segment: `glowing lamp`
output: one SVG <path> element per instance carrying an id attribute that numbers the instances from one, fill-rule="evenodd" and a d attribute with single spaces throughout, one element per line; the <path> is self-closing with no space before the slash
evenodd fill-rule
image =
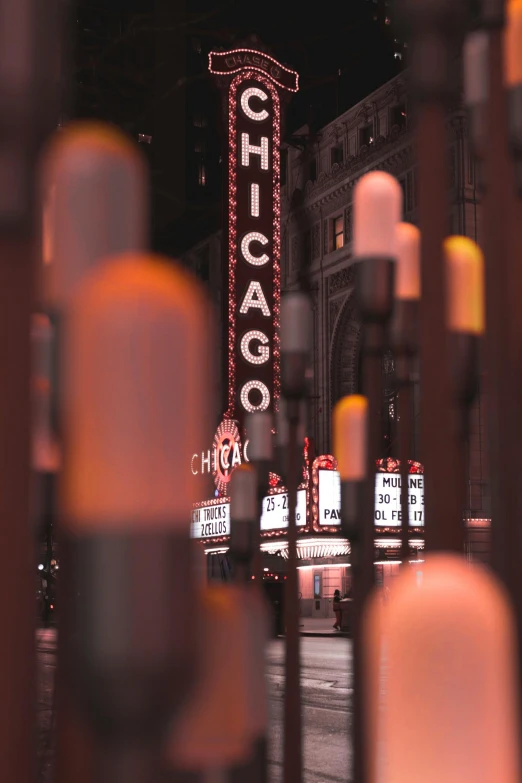
<path id="1" fill-rule="evenodd" d="M 367 470 L 367 432 L 368 402 L 365 396 L 357 395 L 350 395 L 343 398 L 335 405 L 333 415 L 334 452 L 337 460 L 341 481 L 361 481 L 365 478 Z"/>
<path id="2" fill-rule="evenodd" d="M 421 235 L 419 229 L 410 223 L 401 222 L 396 227 L 397 261 L 395 275 L 395 299 L 404 300 L 419 300 L 421 295 L 421 276 L 420 269 Z"/>
<path id="3" fill-rule="evenodd" d="M 506 7 L 506 12 L 505 41 L 504 47 L 505 57 L 505 81 L 508 89 L 522 84 L 522 0 L 508 0 Z"/>
<path id="4" fill-rule="evenodd" d="M 396 258 L 396 226 L 401 221 L 403 196 L 401 186 L 397 179 L 387 173 L 379 171 L 364 175 L 357 184 L 354 191 L 354 255 L 358 258 L 375 257 Z"/>
<path id="5" fill-rule="evenodd" d="M 44 217 L 44 253 L 46 261 L 44 287 L 46 302 L 52 309 L 59 309 L 81 279 L 99 259 L 109 255 L 142 250 L 147 243 L 147 222 L 148 185 L 145 163 L 136 145 L 117 129 L 97 122 L 77 122 L 68 126 L 54 136 L 44 153 L 40 174 L 40 187 Z"/>
<path id="6" fill-rule="evenodd" d="M 459 236 L 451 236 L 444 241 L 444 248 L 446 263 L 447 289 L 447 325 L 449 330 L 453 332 L 474 335 L 482 335 L 485 328 L 484 261 L 482 252 L 476 243 L 467 237 Z"/>
<path id="7" fill-rule="evenodd" d="M 160 258 L 148 255 L 126 254 L 106 263 L 94 270 L 71 300 L 67 315 L 67 329 L 64 339 L 64 428 L 67 452 L 63 498 L 64 517 L 70 525 L 83 529 L 178 527 L 185 528 L 192 501 L 191 482 L 175 482 L 171 476 L 183 475 L 191 456 L 189 444 L 204 438 L 206 372 L 202 369 L 209 359 L 204 324 L 206 301 L 197 283 L 180 269 Z"/>
<path id="8" fill-rule="evenodd" d="M 464 80 L 464 96 L 466 105 L 471 107 L 481 105 L 487 101 L 489 77 L 488 70 L 488 34 L 482 30 L 471 32 L 465 39 L 463 50 Z"/>
<path id="9" fill-rule="evenodd" d="M 496 578 L 482 567 L 469 565 L 460 555 L 428 555 L 422 569 L 411 568 L 400 573 L 390 590 L 389 599 L 382 611 L 370 612 L 365 638 L 374 648 L 367 650 L 366 663 L 368 676 L 384 677 L 384 702 L 379 721 L 376 683 L 367 683 L 368 714 L 377 724 L 377 733 L 371 733 L 371 769 L 379 768 L 377 779 L 385 783 L 461 783 L 465 781 L 488 783 L 493 780 L 514 783 L 520 779 L 518 739 L 516 645 L 514 619 L 506 595 Z M 385 668 L 377 665 L 382 647 L 385 652 Z"/>

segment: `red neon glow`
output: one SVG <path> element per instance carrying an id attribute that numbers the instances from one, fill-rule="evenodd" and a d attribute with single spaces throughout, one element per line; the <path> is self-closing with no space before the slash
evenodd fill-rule
<path id="1" fill-rule="evenodd" d="M 242 72 L 232 80 L 229 89 L 228 118 L 229 153 L 229 238 L 228 245 L 229 297 L 228 316 L 229 320 L 228 341 L 228 407 L 224 418 L 232 419 L 235 415 L 236 393 L 236 359 L 235 355 L 237 326 L 236 319 L 237 302 L 236 279 L 236 259 L 238 250 L 237 231 L 237 172 L 238 158 L 236 122 L 238 108 L 237 95 L 239 86 L 247 80 L 254 79 L 265 87 L 272 97 L 273 105 L 272 130 L 272 146 L 273 166 L 272 177 L 273 199 L 273 294 L 274 298 L 273 315 L 274 330 L 273 351 L 273 408 L 277 411 L 280 392 L 280 339 L 279 335 L 280 317 L 280 289 L 281 283 L 280 260 L 281 237 L 280 220 L 281 209 L 280 200 L 280 134 L 281 112 L 278 92 L 270 80 L 260 69 L 250 68 L 245 71 L 243 66 L 237 70 Z M 238 52 L 250 50 L 234 50 Z"/>
<path id="2" fill-rule="evenodd" d="M 339 532 L 339 526 L 332 526 L 328 527 L 323 525 L 319 526 L 319 511 L 318 507 L 319 493 L 318 489 L 319 483 L 319 470 L 323 469 L 330 470 L 337 470 L 337 460 L 331 455 L 321 455 L 315 459 L 312 465 L 312 523 L 314 531 L 319 532 Z"/>
<path id="3" fill-rule="evenodd" d="M 278 86 L 291 92 L 298 92 L 298 73 L 282 65 L 278 61 L 266 54 L 252 49 L 244 48 L 239 48 L 226 52 L 227 58 L 245 55 L 250 55 L 261 58 L 274 66 L 278 71 L 283 72 L 288 75 L 295 86 L 291 86 L 282 82 L 275 72 L 272 73 L 272 79 Z M 226 70 L 212 69 L 212 57 L 220 57 L 224 53 L 211 51 L 208 56 L 209 64 L 209 71 L 216 75 L 230 75 L 240 72 L 247 66 L 258 78 L 258 74 L 267 75 L 267 71 L 257 66 L 253 63 L 238 62 L 237 67 L 233 67 Z"/>
<path id="4" fill-rule="evenodd" d="M 376 464 L 377 472 L 396 473 L 400 473 L 400 460 L 389 457 L 388 458 L 376 460 Z M 424 474 L 424 466 L 420 463 L 412 460 L 408 460 L 409 472 L 411 474 Z"/>

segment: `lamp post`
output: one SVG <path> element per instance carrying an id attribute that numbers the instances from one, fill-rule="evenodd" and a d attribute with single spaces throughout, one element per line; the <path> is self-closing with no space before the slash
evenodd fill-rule
<path id="1" fill-rule="evenodd" d="M 285 623 L 286 629 L 285 666 L 284 737 L 284 783 L 300 783 L 302 779 L 302 725 L 300 683 L 300 655 L 296 512 L 298 480 L 297 444 L 301 405 L 307 390 L 306 374 L 311 343 L 311 307 L 308 295 L 300 291 L 285 296 L 281 303 L 281 392 L 286 401 L 286 416 L 288 423 L 288 444 L 286 477 L 288 492 L 288 547 L 287 576 L 285 588 Z"/>
<path id="2" fill-rule="evenodd" d="M 64 320 L 61 384 L 64 455 L 60 492 L 61 535 L 68 539 L 70 594 L 63 608 L 67 615 L 65 651 L 68 679 L 95 738 L 95 780 L 108 783 L 153 781 L 160 772 L 161 742 L 169 719 L 177 713 L 195 676 L 196 630 L 191 620 L 196 592 L 188 522 L 193 501 L 191 485 L 173 482 L 172 475 L 182 475 L 190 461 L 190 439 L 202 439 L 208 422 L 205 393 L 210 359 L 206 327 L 207 300 L 196 281 L 166 259 L 131 252 L 107 260 L 82 281 L 67 303 Z"/>
<path id="3" fill-rule="evenodd" d="M 390 333 L 399 385 L 399 452 L 401 483 L 401 558 L 403 565 L 407 565 L 410 557 L 409 540 L 409 460 L 412 454 L 414 433 L 413 381 L 418 352 L 418 331 L 420 290 L 420 232 L 414 225 L 400 222 L 397 227 L 397 265 L 395 277 L 395 300 L 394 311 Z"/>

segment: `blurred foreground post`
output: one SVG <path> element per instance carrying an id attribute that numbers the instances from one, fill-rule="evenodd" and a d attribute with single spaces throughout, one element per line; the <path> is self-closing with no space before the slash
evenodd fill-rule
<path id="1" fill-rule="evenodd" d="M 211 367 L 206 335 L 208 303 L 197 283 L 169 260 L 149 255 L 128 253 L 105 261 L 81 282 L 65 308 L 63 335 L 62 395 L 64 459 L 60 495 L 61 536 L 68 539 L 70 592 L 65 603 L 67 637 L 64 642 L 68 681 L 96 739 L 96 760 L 92 778 L 98 783 L 152 783 L 161 770 L 162 741 L 169 717 L 176 715 L 192 683 L 197 662 L 194 624 L 195 576 L 188 522 L 193 498 L 187 482 L 175 482 L 172 476 L 182 476 L 190 460 L 190 443 L 203 438 L 207 421 L 205 392 Z"/>
<path id="2" fill-rule="evenodd" d="M 359 630 L 361 626 L 360 586 L 362 581 L 363 558 L 361 550 L 362 526 L 366 520 L 363 518 L 364 483 L 367 478 L 368 462 L 368 398 L 358 395 L 350 395 L 341 399 L 336 405 L 333 412 L 333 430 L 334 452 L 337 456 L 341 485 L 341 521 L 342 531 L 350 543 L 353 585 L 356 598 L 352 601 L 351 626 L 353 642 L 353 714 L 351 718 L 352 730 L 349 736 L 358 770 L 361 770 L 361 759 L 364 755 L 364 742 L 362 676 L 361 663 L 363 655 L 361 635 Z"/>
<path id="3" fill-rule="evenodd" d="M 414 568 L 403 570 L 391 588 L 388 603 L 376 592 L 366 617 L 365 634 L 367 661 L 366 697 L 368 702 L 369 766 L 372 771 L 371 783 L 460 783 L 464 781 L 516 783 L 520 780 L 519 739 L 519 717 L 517 706 L 516 637 L 514 617 L 507 596 L 497 579 L 480 566 L 469 566 L 463 558 L 453 555 L 428 555 L 421 572 Z"/>
<path id="4" fill-rule="evenodd" d="M 414 225 L 400 222 L 397 227 L 397 267 L 395 275 L 394 310 L 390 332 L 391 342 L 394 353 L 396 372 L 399 388 L 398 400 L 399 436 L 399 452 L 401 483 L 401 560 L 403 565 L 407 565 L 410 557 L 409 536 L 409 459 L 413 456 L 414 426 L 413 381 L 418 357 L 418 340 L 419 308 L 421 291 L 420 270 L 420 232 Z"/>
<path id="5" fill-rule="evenodd" d="M 30 396 L 31 354 L 31 317 L 34 300 L 34 274 L 36 219 L 34 192 L 35 164 L 41 143 L 58 118 L 57 106 L 60 50 L 59 21 L 56 2 L 43 3 L 32 0 L 0 0 L 0 329 L 3 337 L 0 350 L 2 381 L 0 385 L 0 518 L 1 538 L 7 548 L 0 572 L 0 593 L 8 598 L 3 603 L 3 625 L 7 634 L 0 652 L 0 780 L 12 783 L 33 783 L 36 774 L 35 607 L 35 565 L 33 527 L 30 522 L 31 474 L 31 400 Z"/>
<path id="6" fill-rule="evenodd" d="M 458 478 L 457 486 L 461 494 L 460 504 L 463 509 L 467 506 L 468 456 L 471 411 L 477 395 L 480 381 L 479 362 L 480 341 L 485 329 L 484 314 L 485 309 L 484 294 L 484 260 L 481 250 L 473 240 L 463 236 L 450 236 L 444 242 L 447 287 L 446 296 L 446 324 L 450 337 L 451 386 L 452 400 L 457 412 L 457 423 L 452 451 L 454 459 L 454 469 Z M 465 541 L 465 522 L 461 519 L 460 532 L 462 549 Z"/>
<path id="7" fill-rule="evenodd" d="M 83 278 L 105 257 L 128 250 L 143 250 L 146 243 L 148 216 L 147 210 L 148 192 L 145 164 L 138 150 L 124 134 L 104 124 L 95 122 L 77 122 L 57 132 L 46 147 L 40 161 L 39 193 L 42 218 L 42 262 L 39 272 L 39 304 L 51 320 L 54 336 L 51 352 L 52 373 L 50 390 L 52 407 L 50 429 L 60 437 L 60 419 L 59 380 L 61 361 L 62 318 L 67 304 Z M 57 731 L 56 776 L 58 783 L 69 783 L 71 776 L 79 783 L 90 779 L 89 763 L 93 759 L 88 727 L 73 700 L 64 679 L 63 642 L 68 634 L 64 615 L 60 612 L 59 629 L 57 683 Z M 62 606 L 73 588 L 73 580 L 70 575 L 71 558 L 67 536 L 60 541 L 61 568 L 58 607 Z M 51 473 L 47 482 L 49 513 L 56 513 L 56 488 Z"/>
<path id="8" fill-rule="evenodd" d="M 451 68 L 453 55 L 462 35 L 467 13 L 466 3 L 452 0 L 432 0 L 420 3 L 416 0 L 400 0 L 402 20 L 412 45 L 411 64 L 411 85 L 414 99 L 418 104 L 417 129 L 419 168 L 422 281 L 423 300 L 420 312 L 421 460 L 425 469 L 425 550 L 443 549 L 460 551 L 462 546 L 462 494 L 458 485 L 451 452 L 458 415 L 451 399 L 448 338 L 445 321 L 445 267 L 443 259 L 443 241 L 448 233 L 449 219 L 449 167 L 446 119 L 447 102 L 452 90 Z"/>
<path id="9" fill-rule="evenodd" d="M 284 713 L 284 783 L 302 783 L 302 725 L 300 679 L 300 655 L 296 509 L 300 467 L 298 459 L 298 434 L 302 407 L 301 403 L 306 394 L 306 374 L 311 346 L 311 306 L 308 294 L 300 292 L 288 294 L 281 302 L 281 392 L 286 401 L 285 412 L 288 424 L 288 442 L 286 480 L 288 492 L 288 547 L 287 576 L 285 590 L 285 690 Z"/>
<path id="10" fill-rule="evenodd" d="M 248 684 L 251 695 L 249 702 L 248 719 L 245 728 L 250 729 L 254 738 L 254 746 L 248 763 L 233 767 L 229 776 L 230 783 L 261 783 L 266 780 L 266 734 L 267 712 L 265 682 L 265 648 L 267 641 L 267 618 L 261 594 L 262 584 L 257 582 L 252 566 L 260 544 L 260 512 L 257 470 L 251 465 L 244 463 L 236 468 L 232 475 L 230 491 L 231 499 L 231 526 L 230 553 L 236 567 L 238 599 L 246 615 L 242 630 L 246 637 L 249 649 L 248 662 L 249 667 Z M 267 451 L 255 436 L 261 434 L 254 418 L 252 453 L 258 457 Z M 258 425 L 271 420 L 271 415 L 264 413 L 249 414 L 250 421 L 256 416 Z M 271 431 L 268 427 L 268 441 L 270 446 Z"/>
<path id="11" fill-rule="evenodd" d="M 358 524 L 357 579 L 354 575 L 353 593 L 354 683 L 363 682 L 363 665 L 361 623 L 364 606 L 374 582 L 375 481 L 376 461 L 380 456 L 382 448 L 382 407 L 383 391 L 382 360 L 387 338 L 387 330 L 392 313 L 397 242 L 396 231 L 402 213 L 402 190 L 397 180 L 385 172 L 373 172 L 361 178 L 356 186 L 354 196 L 354 255 L 358 262 L 357 303 L 363 326 L 363 389 L 368 401 L 367 426 L 367 468 L 363 484 L 361 516 Z M 364 706 L 360 689 L 355 686 L 354 694 L 354 783 L 366 783 L 367 777 L 365 766 Z"/>

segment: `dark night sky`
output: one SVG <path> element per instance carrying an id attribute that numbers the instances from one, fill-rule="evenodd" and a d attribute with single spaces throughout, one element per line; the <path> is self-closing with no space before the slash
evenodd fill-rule
<path id="1" fill-rule="evenodd" d="M 300 93 L 292 103 L 289 125 L 294 127 L 310 120 L 322 124 L 358 101 L 397 72 L 401 63 L 393 58 L 395 29 L 393 15 L 385 0 L 348 0 L 344 2 L 301 4 L 287 0 L 265 0 L 262 4 L 237 0 L 187 0 L 182 31 L 188 43 L 195 37 L 201 39 L 203 53 L 216 46 L 228 47 L 251 34 L 256 34 L 278 59 L 296 69 L 300 75 Z M 102 91 L 118 78 L 118 56 L 121 60 L 120 83 L 116 84 L 116 93 L 121 88 L 123 102 L 129 96 L 130 80 L 135 77 L 139 88 L 146 89 L 146 78 L 153 75 L 143 60 L 139 70 L 133 73 L 121 43 L 113 44 L 130 25 L 137 32 L 131 42 L 139 49 L 141 39 L 143 50 L 150 46 L 154 25 L 154 0 L 78 0 L 79 13 L 81 30 L 93 30 L 87 46 L 83 40 L 79 48 L 86 50 L 87 72 L 95 61 L 97 88 Z M 109 109 L 117 113 L 117 93 L 107 97 Z M 84 71 L 82 88 L 92 80 L 92 74 Z M 104 52 L 102 62 L 95 50 L 97 46 Z M 392 25 L 384 25 L 385 15 L 391 16 Z M 138 98 L 135 102 L 137 109 L 140 103 Z"/>

